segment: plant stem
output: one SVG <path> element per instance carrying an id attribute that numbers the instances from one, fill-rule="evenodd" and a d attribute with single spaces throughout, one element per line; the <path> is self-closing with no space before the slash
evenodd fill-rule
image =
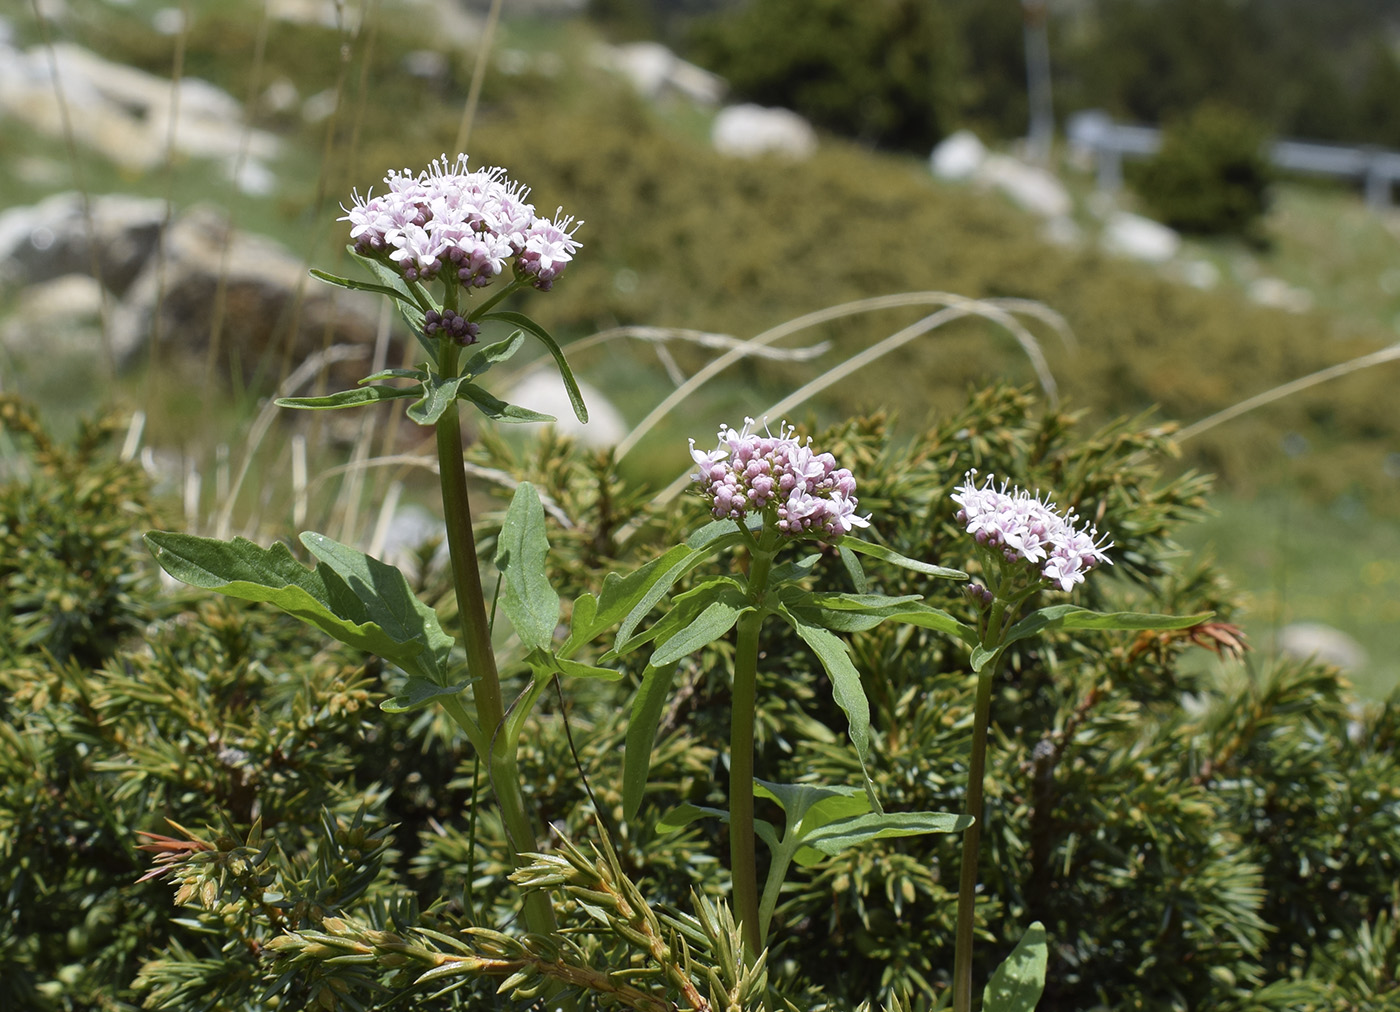
<path id="1" fill-rule="evenodd" d="M 730 753 L 730 822 L 732 897 L 746 947 L 754 958 L 763 950 L 757 877 L 754 825 L 753 751 L 759 633 L 764 615 L 761 605 L 773 559 L 774 552 L 758 549 L 753 551 L 748 582 L 749 599 L 758 608 L 739 618 L 734 668 Z"/>
<path id="2" fill-rule="evenodd" d="M 436 424 L 440 477 L 450 557 L 469 674 L 473 680 L 477 724 L 489 744 L 486 760 L 508 838 L 515 854 L 536 850 L 536 841 L 521 793 L 515 757 L 515 741 L 497 741 L 503 730 L 504 706 L 477 557 L 463 457 L 458 406 L 454 400 Z M 547 895 L 533 892 L 525 901 L 525 917 L 529 931 L 548 934 L 557 927 Z M 443 376 L 456 375 L 459 349 L 450 339 L 440 341 L 439 370 Z"/>
<path id="3" fill-rule="evenodd" d="M 953 1012 L 972 1012 L 972 953 L 979 850 L 984 811 L 983 798 L 986 747 L 993 680 L 1003 647 L 1000 642 L 1007 609 L 1004 593 L 1009 589 L 1004 582 L 995 598 L 982 640 L 982 648 L 990 653 L 979 667 L 974 716 L 973 738 L 964 810 L 974 821 L 964 832 L 961 854 L 953 981 Z"/>

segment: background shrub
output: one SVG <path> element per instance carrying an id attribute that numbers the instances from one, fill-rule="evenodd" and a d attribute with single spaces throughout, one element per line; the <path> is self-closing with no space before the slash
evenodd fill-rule
<path id="1" fill-rule="evenodd" d="M 1258 225 L 1268 207 L 1268 192 L 1273 174 L 1264 149 L 1266 140 L 1263 128 L 1246 114 L 1210 103 L 1164 128 L 1161 151 L 1134 173 L 1134 187 L 1153 215 L 1175 228 L 1189 233 L 1257 236 Z"/>
<path id="2" fill-rule="evenodd" d="M 954 21 L 942 6 L 913 0 L 868 0 L 859 4 L 836 0 L 755 0 L 741 8 L 703 23 L 693 39 L 695 57 L 728 80 L 735 95 L 754 102 L 793 109 L 819 125 L 870 144 L 925 150 L 957 125 L 959 52 Z"/>

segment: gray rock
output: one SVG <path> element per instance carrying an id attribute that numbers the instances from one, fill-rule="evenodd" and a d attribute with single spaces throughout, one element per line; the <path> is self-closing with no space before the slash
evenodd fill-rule
<path id="1" fill-rule="evenodd" d="M 436 539 L 437 543 L 432 560 L 433 565 L 444 564 L 449 554 L 444 521 L 421 506 L 411 504 L 397 508 L 389 522 L 377 557 L 407 572 L 411 578 L 421 577 L 416 565 L 419 549 Z"/>
<path id="2" fill-rule="evenodd" d="M 125 292 L 155 248 L 167 208 L 163 200 L 114 194 L 90 198 L 91 230 L 85 217 L 81 194 L 71 191 L 55 194 L 34 205 L 12 208 L 0 214 L 0 284 L 22 286 L 76 273 L 90 274 L 94 271 L 93 252 L 103 285 L 118 295 Z"/>
<path id="3" fill-rule="evenodd" d="M 231 349 L 249 377 L 262 363 L 275 378 L 284 359 L 295 365 L 322 347 L 328 332 L 333 343 L 373 346 L 380 312 L 379 297 L 367 293 L 342 291 L 308 278 L 305 262 L 285 248 L 265 238 L 228 230 L 224 213 L 212 207 L 198 206 L 177 217 L 166 234 L 162 258 L 151 258 L 114 311 L 109 324 L 113 350 L 119 365 L 127 364 L 148 348 L 152 335 L 159 334 L 159 353 L 202 357 L 209 347 L 221 272 L 226 277 L 219 357 L 227 359 Z M 349 363 L 337 376 L 337 382 L 351 382 L 364 372 L 362 361 Z"/>
<path id="4" fill-rule="evenodd" d="M 35 130 L 59 138 L 69 123 L 75 138 L 130 172 L 146 172 L 162 164 L 172 143 L 177 154 L 221 160 L 230 168 L 240 157 L 262 162 L 276 155 L 281 144 L 274 135 L 246 127 L 239 102 L 210 83 L 194 78 L 182 78 L 178 83 L 104 58 L 70 43 L 57 43 L 51 48 L 37 45 L 23 52 L 0 43 L 0 112 L 21 120 Z M 64 106 L 60 106 L 53 82 L 55 68 L 63 86 Z"/>
<path id="5" fill-rule="evenodd" d="M 87 274 L 71 274 L 28 286 L 24 289 L 13 309 L 0 324 L 0 344 L 15 357 L 67 355 L 78 353 L 100 353 L 100 331 L 98 327 L 102 309 L 103 291 L 98 282 Z"/>

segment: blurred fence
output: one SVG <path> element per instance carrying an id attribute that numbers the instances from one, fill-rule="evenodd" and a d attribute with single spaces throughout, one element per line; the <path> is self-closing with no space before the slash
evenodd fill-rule
<path id="1" fill-rule="evenodd" d="M 1400 152 L 1368 147 L 1348 147 L 1281 139 L 1272 144 L 1268 153 L 1271 162 L 1278 170 L 1352 180 L 1363 184 L 1367 204 L 1375 209 L 1391 206 L 1394 183 L 1400 180 Z M 1067 127 L 1068 139 L 1073 147 L 1092 156 L 1096 162 L 1098 186 L 1103 190 L 1115 190 L 1122 186 L 1123 160 L 1128 157 L 1145 158 L 1157 153 L 1161 146 L 1161 131 L 1155 128 L 1115 123 L 1107 113 L 1093 109 L 1070 116 Z"/>

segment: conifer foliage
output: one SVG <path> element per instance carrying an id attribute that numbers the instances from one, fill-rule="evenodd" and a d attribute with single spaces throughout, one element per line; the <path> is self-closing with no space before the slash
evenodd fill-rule
<path id="1" fill-rule="evenodd" d="M 718 749 L 730 708 L 723 640 L 682 661 L 658 728 L 638 817 L 624 821 L 621 753 L 641 661 L 628 656 L 622 681 L 579 680 L 534 711 L 519 758 L 527 802 L 557 829 L 547 850 L 514 870 L 493 808 L 470 814 L 491 784 L 436 711 L 380 712 L 396 683 L 387 665 L 325 640 L 271 610 L 188 590 L 163 594 L 137 536 L 150 523 L 151 493 L 141 469 L 115 461 L 94 426 L 71 448 L 57 445 L 12 401 L 0 411 L 15 445 L 0 498 L 4 622 L 0 623 L 0 1006 L 7 1009 L 520 1008 L 587 977 L 582 1007 L 758 1009 L 767 986 L 797 1009 L 925 1009 L 952 969 L 958 849 L 952 835 L 880 838 L 812 861 L 791 875 L 773 914 L 780 944 L 757 963 L 747 957 L 720 889 L 726 827 L 713 819 L 668 828 L 663 812 L 724 802 Z M 1362 704 L 1333 669 L 1266 659 L 1241 643 L 1235 596 L 1219 571 L 1174 549 L 1173 534 L 1207 507 L 1205 477 L 1162 478 L 1170 431 L 1139 417 L 1092 431 L 1019 390 L 989 389 L 909 443 L 893 441 L 880 417 L 821 432 L 817 442 L 861 474 L 860 503 L 894 553 L 965 567 L 969 540 L 950 497 L 968 471 L 1011 475 L 1114 536 L 1113 561 L 1075 590 L 1086 607 L 1214 616 L 1193 628 L 1164 633 L 1048 632 L 1009 647 L 993 688 L 976 977 L 985 981 L 1033 920 L 1044 924 L 1050 958 L 1041 1009 L 1387 1009 L 1399 1007 L 1400 699 Z M 965 782 L 974 686 L 965 654 L 931 631 L 887 624 L 848 634 L 871 708 L 868 771 L 887 811 L 957 810 Z M 489 438 L 474 451 L 482 462 L 533 482 L 572 523 L 551 531 L 550 580 L 567 594 L 586 588 L 704 522 L 711 505 L 695 496 L 680 509 L 652 507 L 600 457 L 549 435 L 524 449 Z M 756 765 L 787 782 L 860 783 L 861 769 L 823 671 L 793 631 L 776 628 L 759 672 Z M 972 623 L 977 612 L 963 585 L 871 562 L 869 580 L 887 595 L 914 594 Z M 566 941 L 527 934 L 512 919 L 520 890 L 545 894 L 571 931 Z M 834 585 L 849 577 L 836 553 L 821 552 L 812 578 Z M 482 556 L 494 553 L 500 514 L 479 529 Z M 780 822 L 775 801 L 759 797 L 758 816 Z M 62 563 L 33 545 L 64 544 Z"/>

